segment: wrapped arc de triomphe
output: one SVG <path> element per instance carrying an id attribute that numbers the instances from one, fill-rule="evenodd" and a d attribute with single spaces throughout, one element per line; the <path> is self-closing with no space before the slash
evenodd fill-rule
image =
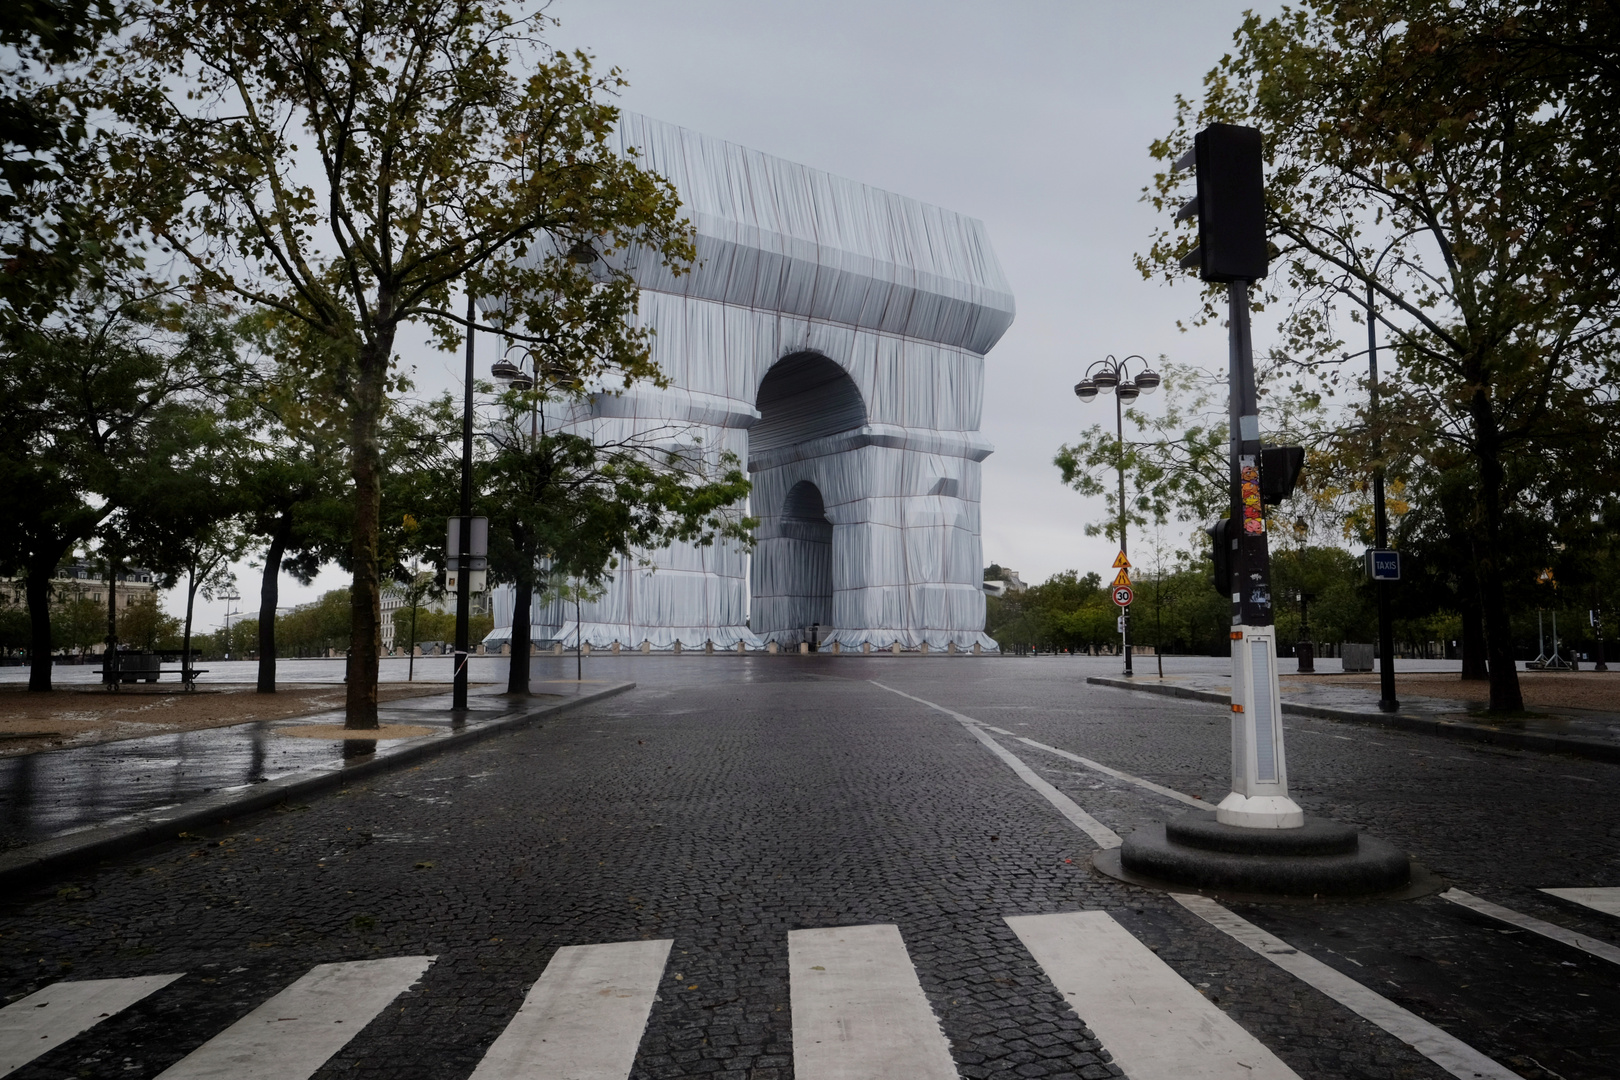
<path id="1" fill-rule="evenodd" d="M 614 138 L 674 185 L 696 230 L 697 265 L 679 278 L 656 266 L 636 268 L 642 323 L 653 328 L 652 355 L 671 383 L 599 394 L 548 420 L 616 439 L 640 435 L 716 459 L 726 449 L 746 463 L 753 486 L 749 512 L 760 520 L 755 547 L 674 545 L 619 566 L 602 600 L 584 603 L 577 627 L 572 603 L 541 603 L 534 610 L 533 640 L 652 649 L 795 645 L 816 625 L 823 647 L 996 648 L 984 631 L 979 465 L 993 450 L 979 432 L 985 355 L 1014 320 L 1014 300 L 980 221 L 651 119 L 625 113 Z M 485 643 L 498 648 L 510 635 L 512 592 L 498 589 L 493 599 L 496 628 Z"/>

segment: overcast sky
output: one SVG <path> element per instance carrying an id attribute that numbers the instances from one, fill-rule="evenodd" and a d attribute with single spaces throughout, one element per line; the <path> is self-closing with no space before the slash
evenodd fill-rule
<path id="1" fill-rule="evenodd" d="M 1225 331 L 1218 326 L 1181 334 L 1175 324 L 1195 310 L 1196 288 L 1143 281 L 1131 263 L 1155 225 L 1153 211 L 1138 200 L 1155 167 L 1146 146 L 1171 129 L 1175 93 L 1197 96 L 1203 76 L 1229 47 L 1246 5 L 1226 0 L 1152 0 L 1148 2 L 886 2 L 882 0 L 554 0 L 557 45 L 585 49 L 630 80 L 620 102 L 626 108 L 983 219 L 1016 298 L 1017 320 L 987 358 L 983 432 L 997 447 L 982 467 L 984 560 L 1015 568 L 1031 584 L 1068 568 L 1106 573 L 1115 551 L 1083 531 L 1103 507 L 1062 487 L 1051 457 L 1086 424 L 1113 420 L 1111 400 L 1082 405 L 1070 390 L 1086 365 L 1108 354 L 1158 356 L 1225 370 Z M 460 360 L 416 350 L 408 355 L 423 390 L 460 388 Z M 331 568 L 308 588 L 284 581 L 281 602 L 289 606 L 347 582 Z M 258 574 L 246 564 L 238 570 L 243 608 L 257 610 Z M 218 626 L 224 607 L 204 604 L 197 620 L 202 629 Z"/>

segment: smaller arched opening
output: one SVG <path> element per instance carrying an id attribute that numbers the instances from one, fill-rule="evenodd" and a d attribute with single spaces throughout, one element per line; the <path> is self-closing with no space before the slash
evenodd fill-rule
<path id="1" fill-rule="evenodd" d="M 808 640 L 814 648 L 831 634 L 833 627 L 833 578 L 832 555 L 833 524 L 827 518 L 822 494 L 817 486 L 808 480 L 795 483 L 785 495 L 769 543 L 768 559 L 774 571 L 766 582 L 765 609 L 761 613 L 769 622 L 758 631 L 787 645 Z"/>

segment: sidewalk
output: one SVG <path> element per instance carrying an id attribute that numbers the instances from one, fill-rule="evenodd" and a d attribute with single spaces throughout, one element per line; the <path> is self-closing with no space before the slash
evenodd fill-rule
<path id="1" fill-rule="evenodd" d="M 0 759 L 0 882 L 12 883 L 172 837 L 175 833 L 258 810 L 423 759 L 633 688 L 634 682 L 587 681 L 562 691 L 512 699 L 490 687 L 475 688 L 465 715 L 451 714 L 449 694 L 395 701 L 378 709 L 381 727 L 403 726 L 402 737 L 368 740 L 300 736 L 295 733 L 343 724 L 341 711 L 124 740 Z"/>
<path id="2" fill-rule="evenodd" d="M 1378 691 L 1283 674 L 1280 679 L 1283 713 L 1412 731 L 1509 747 L 1564 753 L 1594 760 L 1620 762 L 1620 711 L 1533 705 L 1534 716 L 1509 720 L 1487 719 L 1480 714 L 1481 705 L 1466 700 L 1411 695 L 1401 692 L 1401 679 L 1397 674 L 1398 713 L 1388 714 L 1378 711 Z M 1152 675 L 1087 677 L 1087 683 L 1129 690 L 1230 705 L 1231 681 L 1229 673 L 1195 672 L 1158 677 Z M 1563 677 L 1580 679 L 1579 673 Z"/>

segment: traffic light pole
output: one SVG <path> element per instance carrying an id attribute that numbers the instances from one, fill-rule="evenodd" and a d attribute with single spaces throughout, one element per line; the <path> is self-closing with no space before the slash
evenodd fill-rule
<path id="1" fill-rule="evenodd" d="M 1304 825 L 1303 810 L 1289 797 L 1281 715 L 1269 557 L 1261 485 L 1261 444 L 1249 314 L 1248 281 L 1229 282 L 1229 385 L 1231 518 L 1229 559 L 1232 611 L 1232 792 L 1217 806 L 1216 819 L 1225 824 L 1254 828 L 1292 828 Z"/>

